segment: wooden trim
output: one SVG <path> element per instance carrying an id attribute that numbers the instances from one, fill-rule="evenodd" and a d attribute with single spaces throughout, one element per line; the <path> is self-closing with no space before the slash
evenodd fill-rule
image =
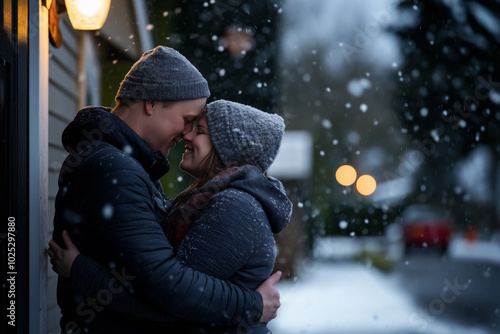
<path id="1" fill-rule="evenodd" d="M 49 227 L 48 222 L 48 84 L 49 55 L 48 10 L 37 0 L 29 0 L 29 17 L 33 20 L 38 20 L 38 24 L 30 25 L 29 38 L 29 60 L 28 64 L 29 72 L 28 86 L 29 98 L 29 205 L 30 218 L 29 223 L 29 333 L 47 333 L 47 297 L 46 278 L 47 258 L 45 254 L 44 234 Z"/>

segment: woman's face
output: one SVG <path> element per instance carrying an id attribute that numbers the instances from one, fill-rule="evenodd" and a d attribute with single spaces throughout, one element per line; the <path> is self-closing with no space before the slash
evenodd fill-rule
<path id="1" fill-rule="evenodd" d="M 212 149 L 212 144 L 210 140 L 206 114 L 204 114 L 197 122 L 193 130 L 184 136 L 183 139 L 186 144 L 185 146 L 186 150 L 182 157 L 182 160 L 180 164 L 180 168 L 194 177 L 198 177 L 201 175 L 202 167 L 202 163 Z"/>

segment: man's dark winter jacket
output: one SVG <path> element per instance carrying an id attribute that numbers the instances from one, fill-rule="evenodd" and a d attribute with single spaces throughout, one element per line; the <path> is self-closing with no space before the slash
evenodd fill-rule
<path id="1" fill-rule="evenodd" d="M 63 133 L 63 144 L 69 155 L 61 167 L 54 222 L 54 240 L 63 247 L 61 232 L 66 229 L 81 253 L 90 256 L 111 272 L 105 289 L 101 289 L 93 296 L 85 296 L 75 292 L 69 280 L 60 277 L 58 284 L 58 302 L 62 312 L 61 327 L 63 332 L 142 333 L 167 331 L 172 323 L 147 321 L 106 308 L 113 298 L 125 288 L 140 300 L 175 317 L 188 320 L 224 324 L 248 321 L 256 315 L 260 318 L 262 311 L 262 298 L 259 293 L 218 280 L 181 265 L 174 256 L 172 247 L 166 239 L 161 227 L 171 203 L 165 199 L 158 179 L 169 170 L 169 162 L 163 154 L 154 151 L 129 127 L 106 108 L 87 108 L 80 111 L 74 120 Z"/>

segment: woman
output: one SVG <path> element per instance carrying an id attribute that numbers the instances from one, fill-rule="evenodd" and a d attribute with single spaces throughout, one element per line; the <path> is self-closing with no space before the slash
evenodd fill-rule
<path id="1" fill-rule="evenodd" d="M 276 256 L 273 233 L 278 233 L 286 227 L 290 219 L 292 206 L 279 180 L 267 177 L 265 173 L 277 155 L 284 131 L 284 123 L 282 118 L 239 103 L 221 100 L 210 103 L 192 131 L 183 138 L 186 143 L 186 150 L 180 165 L 182 169 L 196 178 L 195 182 L 175 199 L 173 209 L 169 212 L 164 230 L 176 252 L 176 257 L 187 266 L 218 278 L 225 279 L 242 286 L 254 289 L 271 274 Z M 62 275 L 71 275 L 74 286 L 84 294 L 103 287 L 97 277 L 94 282 L 78 282 L 79 271 L 95 271 L 97 276 L 104 277 L 103 269 L 91 261 L 79 261 L 72 266 L 73 259 L 78 253 L 65 235 L 68 248 L 75 255 L 67 263 L 50 253 L 55 271 Z M 184 333 L 235 333 L 242 330 L 246 333 L 269 333 L 267 326 L 256 322 L 235 327 L 218 327 L 194 324 L 180 323 L 178 330 Z M 122 309 L 127 306 L 129 313 L 147 318 L 157 317 L 139 302 L 114 298 L 109 306 Z M 59 248 L 57 252 L 66 252 Z M 61 256 L 69 259 L 73 256 Z"/>

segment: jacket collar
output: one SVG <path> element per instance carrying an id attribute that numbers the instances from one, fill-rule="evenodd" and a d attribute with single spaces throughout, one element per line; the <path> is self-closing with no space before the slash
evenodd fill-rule
<path id="1" fill-rule="evenodd" d="M 82 148 L 94 142 L 103 141 L 119 149 L 135 158 L 143 167 L 148 174 L 151 180 L 156 181 L 170 170 L 170 164 L 166 156 L 162 153 L 158 151 L 153 151 L 142 138 L 123 121 L 118 117 L 110 112 L 112 108 L 100 107 L 86 107 L 78 112 L 75 118 L 64 131 L 62 135 L 62 139 L 63 145 L 68 152 L 82 150 Z"/>

